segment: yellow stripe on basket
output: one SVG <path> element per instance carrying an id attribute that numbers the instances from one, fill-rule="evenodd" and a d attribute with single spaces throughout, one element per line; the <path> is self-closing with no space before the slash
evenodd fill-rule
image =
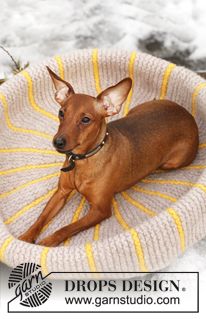
<path id="1" fill-rule="evenodd" d="M 34 98 L 33 87 L 33 83 L 32 79 L 30 75 L 27 71 L 25 71 L 25 70 L 21 72 L 21 75 L 26 79 L 28 88 L 28 93 L 29 101 L 34 110 L 40 113 L 48 118 L 49 118 L 55 121 L 55 122 L 59 122 L 58 117 L 47 111 L 39 107 L 36 102 Z"/>
<path id="2" fill-rule="evenodd" d="M 199 149 L 201 149 L 206 148 L 206 143 L 203 143 L 199 144 Z"/>
<path id="3" fill-rule="evenodd" d="M 56 188 L 51 190 L 42 196 L 36 199 L 29 204 L 28 204 L 21 209 L 12 216 L 10 217 L 5 221 L 3 222 L 6 224 L 11 224 L 13 222 L 25 213 L 25 212 L 34 207 L 53 194 L 56 190 Z"/>
<path id="4" fill-rule="evenodd" d="M 191 165 L 184 167 L 178 169 L 185 170 L 194 170 L 205 169 L 206 167 L 206 165 Z"/>
<path id="5" fill-rule="evenodd" d="M 98 49 L 96 48 L 92 50 L 92 59 L 93 69 L 95 84 L 96 90 L 98 94 L 101 93 L 101 89 L 100 80 L 99 72 L 98 57 Z"/>
<path id="6" fill-rule="evenodd" d="M 173 208 L 168 208 L 167 211 L 169 214 L 173 219 L 175 223 L 179 234 L 180 240 L 181 251 L 183 252 L 185 249 L 185 239 L 184 230 L 182 226 L 182 222 L 180 217 L 177 213 Z"/>
<path id="7" fill-rule="evenodd" d="M 65 78 L 64 69 L 62 58 L 59 56 L 55 56 L 54 59 L 56 60 L 58 67 L 59 76 L 63 79 Z"/>
<path id="8" fill-rule="evenodd" d="M 50 248 L 48 247 L 44 247 L 42 250 L 40 258 L 40 262 L 42 271 L 44 276 L 46 276 L 48 274 L 47 261 L 47 256 Z"/>
<path id="9" fill-rule="evenodd" d="M 178 168 L 178 170 L 194 170 L 205 169 L 206 167 L 206 165 L 189 165 L 185 167 Z M 156 174 L 166 173 L 165 172 L 165 170 L 163 169 L 158 169 L 153 172 Z"/>
<path id="10" fill-rule="evenodd" d="M 195 88 L 192 95 L 192 114 L 195 118 L 196 115 L 197 107 L 197 97 L 199 93 L 202 89 L 206 87 L 206 82 L 204 82 L 199 84 L 195 87 Z"/>
<path id="11" fill-rule="evenodd" d="M 94 232 L 93 239 L 95 241 L 99 240 L 100 225 L 101 224 L 97 224 L 94 228 Z"/>
<path id="12" fill-rule="evenodd" d="M 88 262 L 89 266 L 91 272 L 96 272 L 97 270 L 97 268 L 95 262 L 93 253 L 92 246 L 90 242 L 87 242 L 85 245 L 85 249 Z"/>
<path id="13" fill-rule="evenodd" d="M 179 233 L 181 244 L 181 248 L 183 252 L 184 242 L 184 232 L 181 226 L 181 221 L 179 215 L 173 210 L 175 209 L 170 208 L 168 209 L 167 210 L 169 214 L 170 214 L 174 221 L 177 227 Z M 134 186 L 133 189 L 147 194 L 150 195 L 160 196 L 160 197 L 164 198 L 173 202 L 176 202 L 177 200 L 176 198 L 169 196 L 165 194 L 163 194 L 159 192 L 146 190 L 141 188 L 142 187 Z"/>
<path id="14" fill-rule="evenodd" d="M 133 92 L 134 82 L 134 67 L 136 56 L 137 55 L 136 51 L 133 51 L 130 56 L 128 70 L 129 76 L 132 80 L 133 81 L 131 90 L 130 91 L 127 98 L 125 103 L 124 105 L 124 109 L 123 114 L 124 116 L 127 115 L 131 101 Z"/>
<path id="15" fill-rule="evenodd" d="M 143 193 L 148 195 L 160 197 L 168 200 L 172 202 L 176 202 L 177 200 L 177 198 L 173 197 L 157 191 L 154 191 L 148 190 L 138 186 L 133 186 L 132 189 L 138 192 Z"/>
<path id="16" fill-rule="evenodd" d="M 171 75 L 172 71 L 176 66 L 175 64 L 171 63 L 170 62 L 167 66 L 165 71 L 163 77 L 161 88 L 160 95 L 160 99 L 164 99 L 166 97 L 168 85 L 169 79 Z"/>
<path id="17" fill-rule="evenodd" d="M 9 174 L 23 171 L 33 169 L 43 168 L 58 167 L 63 164 L 61 163 L 63 162 L 59 162 L 55 163 L 40 164 L 36 165 L 27 165 L 15 168 L 8 169 L 3 171 L 0 171 L 0 175 L 7 175 Z"/>
<path id="18" fill-rule="evenodd" d="M 4 262 L 4 256 L 7 248 L 14 239 L 14 238 L 13 236 L 9 236 L 3 243 L 0 249 L 0 261 L 3 262 Z"/>
<path id="19" fill-rule="evenodd" d="M 140 239 L 138 234 L 136 230 L 128 225 L 122 216 L 119 210 L 117 202 L 113 197 L 113 202 L 114 213 L 116 218 L 119 223 L 125 230 L 129 232 L 132 238 L 134 245 L 137 257 L 138 262 L 140 267 L 140 270 L 146 272 L 147 270 L 147 268 L 145 262 L 144 254 Z"/>
<path id="20" fill-rule="evenodd" d="M 206 186 L 202 184 L 198 183 L 194 183 L 186 181 L 174 180 L 158 180 L 148 179 L 144 179 L 142 180 L 141 181 L 141 182 L 146 183 L 162 184 L 165 185 L 163 184 L 176 185 L 180 185 L 184 186 L 195 187 L 200 189 L 204 191 L 205 193 L 206 191 Z"/>
<path id="21" fill-rule="evenodd" d="M 78 221 L 80 215 L 85 205 L 86 200 L 85 197 L 82 197 L 82 198 L 79 205 L 78 206 L 74 213 L 73 217 L 71 221 L 71 223 L 73 223 L 77 221 Z M 66 245 L 64 246 L 69 245 L 69 243 L 71 239 L 72 238 L 67 238 L 69 239 L 65 240 L 64 245 Z"/>
<path id="22" fill-rule="evenodd" d="M 9 191 L 5 192 L 1 194 L 0 193 L 0 198 L 4 198 L 24 188 L 26 188 L 26 187 L 42 181 L 47 180 L 51 178 L 59 175 L 59 171 L 58 173 L 56 173 L 44 176 L 40 178 L 38 178 L 23 184 L 18 186 L 19 187 L 16 187 Z"/>
<path id="23" fill-rule="evenodd" d="M 153 217 L 157 215 L 155 212 L 147 208 L 142 204 L 139 202 L 135 200 L 131 197 L 125 192 L 122 192 L 121 194 L 125 200 L 129 202 L 131 204 L 139 209 L 151 217 Z"/>
<path id="24" fill-rule="evenodd" d="M 8 110 L 8 105 L 5 97 L 1 92 L 0 94 L 0 99 L 2 103 L 3 106 L 6 123 L 8 127 L 8 128 L 15 132 L 30 134 L 38 136 L 40 136 L 49 140 L 52 140 L 52 136 L 48 134 L 34 130 L 30 129 L 26 129 L 19 127 L 14 126 L 11 121 L 9 117 Z"/>
<path id="25" fill-rule="evenodd" d="M 33 153 L 37 153 L 49 155 L 61 156 L 62 157 L 66 155 L 64 154 L 58 153 L 57 151 L 51 150 L 42 149 L 28 148 L 13 148 L 11 149 L 0 149 L 0 153 L 19 153 L 26 152 Z"/>

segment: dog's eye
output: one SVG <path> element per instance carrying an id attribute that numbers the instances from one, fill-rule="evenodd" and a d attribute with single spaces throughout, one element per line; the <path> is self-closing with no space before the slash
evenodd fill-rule
<path id="1" fill-rule="evenodd" d="M 82 124 L 89 124 L 91 121 L 92 120 L 88 117 L 86 116 L 82 118 L 81 121 Z"/>
<path id="2" fill-rule="evenodd" d="M 59 110 L 59 118 L 63 119 L 64 118 L 64 114 L 63 110 Z"/>

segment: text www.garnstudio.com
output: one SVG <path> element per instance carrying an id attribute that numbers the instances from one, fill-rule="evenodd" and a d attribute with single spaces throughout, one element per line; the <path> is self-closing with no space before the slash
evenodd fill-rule
<path id="1" fill-rule="evenodd" d="M 180 304 L 180 298 L 178 297 L 159 297 L 155 298 L 151 297 L 147 297 L 144 295 L 142 295 L 138 297 L 132 297 L 128 295 L 127 296 L 121 297 L 65 297 L 65 301 L 67 305 L 93 305 L 97 307 L 101 307 L 103 305 L 143 305 L 141 304 L 148 305 L 155 304 L 162 305 L 160 304 L 169 305 L 176 305 Z"/>

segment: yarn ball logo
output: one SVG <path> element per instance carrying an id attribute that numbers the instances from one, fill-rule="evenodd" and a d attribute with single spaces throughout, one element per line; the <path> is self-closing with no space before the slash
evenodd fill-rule
<path id="1" fill-rule="evenodd" d="M 21 305 L 28 307 L 36 307 L 41 305 L 45 303 L 49 299 L 52 289 L 52 283 L 46 281 L 43 276 L 41 270 L 41 266 L 34 263 L 22 263 L 16 267 L 12 270 L 9 277 L 8 284 L 9 289 L 14 288 L 15 292 L 15 297 L 19 299 Z"/>

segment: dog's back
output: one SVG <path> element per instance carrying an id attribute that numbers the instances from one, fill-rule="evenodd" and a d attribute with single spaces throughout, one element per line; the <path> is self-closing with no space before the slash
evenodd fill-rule
<path id="1" fill-rule="evenodd" d="M 118 120 L 109 123 L 109 128 L 112 130 L 116 130 L 127 139 L 128 146 L 130 146 L 127 151 L 128 159 L 131 158 L 130 164 L 133 168 L 133 170 L 139 172 L 137 175 L 145 176 L 159 166 L 164 169 L 169 169 L 176 168 L 187 165 L 192 162 L 196 155 L 198 147 L 198 129 L 195 121 L 191 114 L 185 109 L 179 105 L 173 102 L 165 100 L 154 100 L 142 104 L 135 107 L 129 112 L 127 116 Z"/>

